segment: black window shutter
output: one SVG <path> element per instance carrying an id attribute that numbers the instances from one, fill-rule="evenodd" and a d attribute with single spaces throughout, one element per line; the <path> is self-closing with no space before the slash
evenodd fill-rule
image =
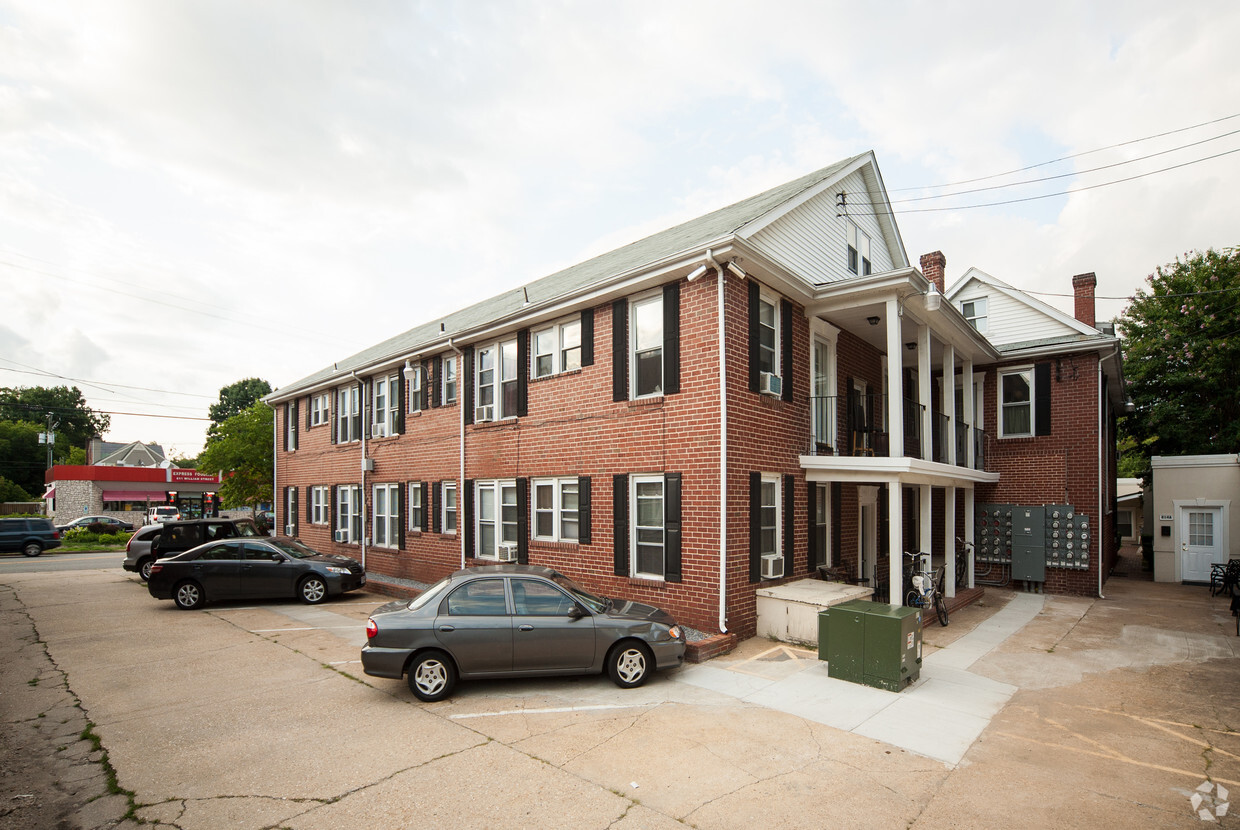
<path id="1" fill-rule="evenodd" d="M 582 311 L 581 316 L 581 363 L 582 367 L 594 365 L 594 308 L 589 308 Z"/>
<path id="2" fill-rule="evenodd" d="M 436 481 L 431 483 L 430 505 L 430 523 L 431 531 L 438 534 L 442 532 L 441 507 L 440 503 L 442 496 L 442 481 Z"/>
<path id="3" fill-rule="evenodd" d="M 578 543 L 586 545 L 592 544 L 591 505 L 591 480 L 589 476 L 578 477 Z"/>
<path id="4" fill-rule="evenodd" d="M 284 526 L 292 523 L 293 517 L 289 515 L 290 498 L 289 493 L 290 488 L 286 486 L 282 488 L 282 502 L 278 514 L 283 521 L 283 526 L 269 528 L 269 532 L 274 536 L 285 535 L 281 532 Z"/>
<path id="5" fill-rule="evenodd" d="M 832 565 L 839 565 L 841 561 L 842 545 L 842 482 L 831 482 L 830 510 L 832 557 L 831 561 Z M 883 517 L 879 516 L 880 524 Z"/>
<path id="6" fill-rule="evenodd" d="M 797 524 L 795 517 L 795 499 L 796 477 L 790 474 L 784 474 L 782 478 L 783 490 L 783 552 L 785 565 L 787 572 L 791 573 L 793 569 L 795 546 L 795 531 Z"/>
<path id="7" fill-rule="evenodd" d="M 517 382 L 517 417 L 523 417 L 528 415 L 528 389 L 529 369 L 530 333 L 528 329 L 522 329 L 517 335 L 518 364 L 517 369 L 518 373 Z"/>
<path id="8" fill-rule="evenodd" d="M 663 313 L 664 335 L 663 352 L 664 374 L 664 395 L 676 394 L 680 392 L 680 282 L 674 282 L 664 286 L 663 293 Z"/>
<path id="9" fill-rule="evenodd" d="M 398 497 L 397 514 L 399 519 L 398 526 L 398 549 L 403 550 L 406 544 L 406 531 L 408 524 L 408 506 L 407 495 L 408 487 L 403 485 L 398 487 Z"/>
<path id="10" fill-rule="evenodd" d="M 750 545 L 749 568 L 749 582 L 754 583 L 761 581 L 761 473 L 752 471 L 749 476 L 749 503 Z"/>
<path id="11" fill-rule="evenodd" d="M 419 409 L 423 410 L 431 408 L 432 391 L 431 374 L 433 360 L 428 358 L 420 363 L 421 383 L 421 388 L 419 392 Z"/>
<path id="12" fill-rule="evenodd" d="M 464 492 L 457 495 L 461 503 L 463 516 L 460 523 L 465 543 L 466 557 L 476 557 L 474 546 L 474 480 L 464 480 Z"/>
<path id="13" fill-rule="evenodd" d="M 403 371 L 396 374 L 396 382 L 395 401 L 389 403 L 389 407 L 395 409 L 396 413 L 394 421 L 394 429 L 396 434 L 403 434 L 405 431 L 405 414 L 407 409 L 406 400 L 406 392 L 407 386 L 405 377 Z"/>
<path id="14" fill-rule="evenodd" d="M 518 564 L 529 564 L 529 521 L 530 517 L 529 502 L 529 478 L 516 478 L 517 511 L 518 509 L 517 521 L 518 549 L 517 554 Z"/>
<path id="15" fill-rule="evenodd" d="M 807 482 L 807 502 L 808 526 L 809 530 L 807 541 L 807 571 L 811 573 L 819 563 L 820 552 L 818 548 L 817 515 L 816 509 L 817 505 L 817 490 L 820 485 L 814 482 Z"/>
<path id="16" fill-rule="evenodd" d="M 331 400 L 333 400 L 335 405 L 330 409 L 328 415 L 331 428 L 331 443 L 335 444 L 339 443 L 338 426 L 338 421 L 336 417 L 340 410 L 339 392 L 337 391 L 331 394 Z"/>
<path id="17" fill-rule="evenodd" d="M 308 524 L 313 523 L 313 490 L 312 486 L 307 485 L 304 489 L 305 515 L 305 519 Z"/>
<path id="18" fill-rule="evenodd" d="M 628 400 L 628 340 L 627 336 L 628 300 L 620 299 L 613 302 L 612 313 L 613 384 L 613 401 L 618 402 Z"/>
<path id="19" fill-rule="evenodd" d="M 442 404 L 442 391 L 443 371 L 444 360 L 442 356 L 437 356 L 427 364 L 433 366 L 433 378 L 429 378 L 424 377 L 423 382 L 430 384 L 430 408 L 439 408 Z"/>
<path id="20" fill-rule="evenodd" d="M 614 474 L 613 479 L 613 523 L 614 573 L 618 576 L 629 576 L 629 522 L 628 499 L 628 474 Z"/>
<path id="21" fill-rule="evenodd" d="M 291 408 L 290 417 L 290 423 L 292 428 L 291 443 L 291 449 L 296 451 L 299 445 L 299 402 L 295 400 L 289 403 Z"/>
<path id="22" fill-rule="evenodd" d="M 1051 434 L 1051 362 L 1036 364 L 1034 368 L 1034 410 L 1033 414 L 1034 420 L 1035 436 L 1045 436 Z"/>
<path id="23" fill-rule="evenodd" d="M 784 401 L 791 401 L 793 390 L 793 338 L 792 333 L 793 313 L 791 301 L 785 298 L 780 300 L 781 352 L 781 383 L 782 391 L 781 396 Z"/>
<path id="24" fill-rule="evenodd" d="M 463 416 L 465 424 L 474 424 L 474 347 L 464 348 L 462 356 L 462 367 L 457 377 L 458 387 L 458 396 L 463 402 L 464 409 Z"/>
<path id="25" fill-rule="evenodd" d="M 757 282 L 750 281 L 748 288 L 749 295 L 748 300 L 749 331 L 748 335 L 749 359 L 749 387 L 751 392 L 760 392 L 760 360 L 759 337 L 760 303 L 760 288 Z"/>
<path id="26" fill-rule="evenodd" d="M 670 582 L 682 582 L 682 473 L 669 473 L 664 475 L 665 545 L 665 581 Z"/>
<path id="27" fill-rule="evenodd" d="M 423 532 L 428 532 L 430 528 L 430 510 L 429 485 L 427 481 L 423 481 L 418 483 L 421 499 L 421 517 L 420 524 L 418 529 Z"/>
<path id="28" fill-rule="evenodd" d="M 336 523 L 336 515 L 338 495 L 338 485 L 332 485 L 330 491 L 329 518 L 329 527 L 331 531 L 333 540 L 335 539 Z"/>
<path id="29" fill-rule="evenodd" d="M 361 440 L 363 432 L 363 422 L 366 410 L 367 396 L 367 386 L 363 383 L 358 383 L 356 389 L 358 404 L 358 413 L 356 417 L 351 418 L 352 429 L 351 430 L 350 440 Z"/>
<path id="30" fill-rule="evenodd" d="M 307 396 L 305 399 L 305 411 L 306 417 L 305 426 L 308 428 L 312 426 L 313 408 L 313 396 Z"/>

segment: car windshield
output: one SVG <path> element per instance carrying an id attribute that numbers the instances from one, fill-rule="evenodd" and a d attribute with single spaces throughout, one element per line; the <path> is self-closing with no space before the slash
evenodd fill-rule
<path id="1" fill-rule="evenodd" d="M 594 595 L 578 585 L 572 580 L 562 574 L 556 573 L 552 578 L 554 582 L 572 594 L 576 599 L 596 613 L 601 613 L 606 610 L 608 603 L 607 598 Z"/>
<path id="2" fill-rule="evenodd" d="M 268 541 L 268 544 L 278 549 L 282 552 L 294 558 L 299 559 L 322 555 L 316 551 L 299 542 L 282 539 L 273 539 Z M 255 535 L 251 533 L 242 533 L 239 535 Z"/>
<path id="3" fill-rule="evenodd" d="M 451 577 L 445 577 L 425 590 L 411 601 L 406 608 L 411 611 L 416 610 L 426 605 L 439 596 L 451 580 Z"/>
<path id="4" fill-rule="evenodd" d="M 258 532 L 257 528 L 252 522 L 240 522 L 236 524 L 237 537 L 255 537 L 260 535 Z"/>

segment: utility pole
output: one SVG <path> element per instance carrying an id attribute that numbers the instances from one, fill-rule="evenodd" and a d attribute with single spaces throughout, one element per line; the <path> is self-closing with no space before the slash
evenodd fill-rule
<path id="1" fill-rule="evenodd" d="M 40 442 L 47 444 L 47 453 L 46 470 L 50 470 L 53 460 L 53 451 L 55 439 L 54 429 L 60 422 L 53 420 L 53 413 L 49 412 L 47 416 L 47 428 L 44 434 L 40 435 Z"/>

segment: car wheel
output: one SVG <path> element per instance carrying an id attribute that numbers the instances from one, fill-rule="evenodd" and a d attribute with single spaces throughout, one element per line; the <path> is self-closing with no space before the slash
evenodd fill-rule
<path id="1" fill-rule="evenodd" d="M 177 607 L 186 610 L 192 610 L 201 606 L 205 599 L 203 591 L 199 584 L 191 580 L 183 582 L 177 585 L 174 591 L 174 600 Z"/>
<path id="2" fill-rule="evenodd" d="M 326 584 L 321 577 L 312 575 L 305 578 L 299 583 L 298 590 L 298 594 L 301 600 L 307 604 L 317 604 L 322 602 L 326 599 L 328 592 Z"/>
<path id="3" fill-rule="evenodd" d="M 630 642 L 614 647 L 608 658 L 607 666 L 609 676 L 616 685 L 622 688 L 632 688 L 642 685 L 647 679 L 653 667 L 653 659 L 648 649 L 641 644 Z"/>
<path id="4" fill-rule="evenodd" d="M 427 702 L 434 702 L 442 700 L 449 696 L 453 690 L 457 679 L 455 668 L 450 658 L 442 652 L 428 651 L 417 656 L 409 667 L 408 674 L 408 684 L 411 691 L 418 699 Z"/>
<path id="5" fill-rule="evenodd" d="M 42 548 L 40 544 L 36 542 L 29 542 L 22 549 L 23 554 L 28 557 L 36 557 L 40 555 L 42 551 Z"/>
<path id="6" fill-rule="evenodd" d="M 149 581 L 152 567 L 154 563 L 154 558 L 145 558 L 139 562 L 138 568 L 138 572 L 143 581 Z"/>

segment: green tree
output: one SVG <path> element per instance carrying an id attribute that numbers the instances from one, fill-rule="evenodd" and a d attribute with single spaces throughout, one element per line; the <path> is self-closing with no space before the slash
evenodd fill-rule
<path id="1" fill-rule="evenodd" d="M 56 440 L 53 450 L 53 460 L 61 464 L 75 446 L 85 448 L 92 437 L 106 432 L 110 425 L 110 416 L 96 412 L 87 406 L 80 390 L 75 387 L 35 387 L 0 388 L 0 420 L 21 421 L 39 424 L 45 431 L 49 412 L 57 423 L 55 428 Z"/>
<path id="2" fill-rule="evenodd" d="M 218 431 L 223 422 L 251 408 L 253 404 L 272 391 L 270 384 L 265 380 L 257 378 L 247 378 L 220 389 L 218 402 L 209 407 L 208 415 L 212 423 L 208 430 L 208 440 Z"/>
<path id="3" fill-rule="evenodd" d="M 0 475 L 28 494 L 42 495 L 46 466 L 46 446 L 39 443 L 38 436 L 43 428 L 39 424 L 26 421 L 0 420 Z"/>
<path id="4" fill-rule="evenodd" d="M 1124 344 L 1124 370 L 1135 411 L 1120 420 L 1121 436 L 1140 463 L 1127 463 L 1123 467 L 1148 475 L 1151 455 L 1235 453 L 1240 449 L 1240 387 L 1234 380 L 1240 357 L 1240 250 L 1194 252 L 1158 268 L 1147 278 L 1148 288 L 1140 290 L 1118 321 Z"/>
<path id="5" fill-rule="evenodd" d="M 259 502 L 272 498 L 274 483 L 274 456 L 273 447 L 274 411 L 259 400 L 242 412 L 223 421 L 208 441 L 198 460 L 198 469 L 206 471 L 223 471 L 224 475 L 220 488 L 220 496 L 224 507 L 232 508 L 246 506 L 252 508 Z"/>
<path id="6" fill-rule="evenodd" d="M 0 475 L 0 502 L 22 502 L 31 501 L 35 499 L 21 487 L 11 480 L 4 476 Z"/>

